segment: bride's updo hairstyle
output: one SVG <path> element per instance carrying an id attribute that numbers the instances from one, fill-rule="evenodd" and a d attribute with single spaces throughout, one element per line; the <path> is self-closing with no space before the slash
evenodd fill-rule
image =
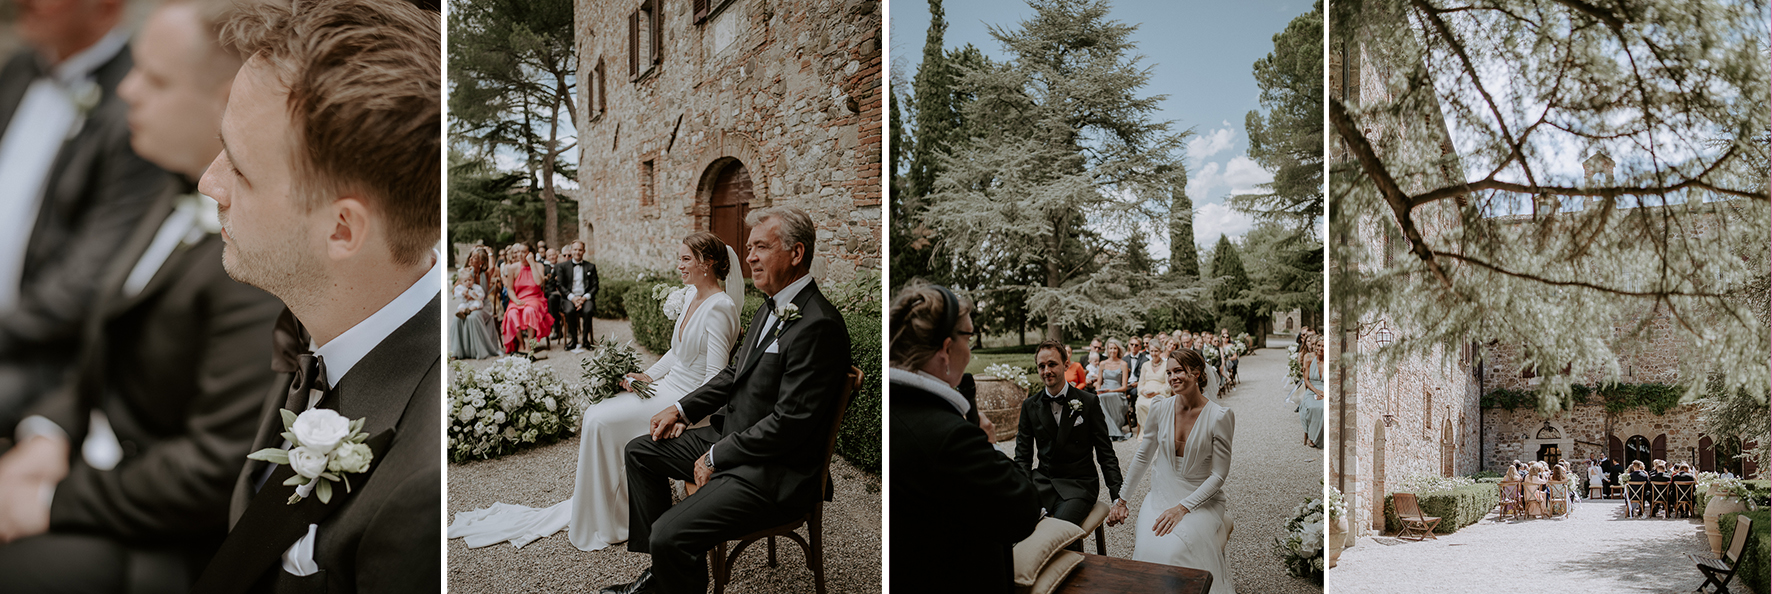
<path id="1" fill-rule="evenodd" d="M 1170 352 L 1169 359 L 1175 361 L 1195 375 L 1196 383 L 1202 392 L 1206 389 L 1205 369 L 1207 364 L 1200 352 L 1191 348 L 1176 348 Z"/>
<path id="2" fill-rule="evenodd" d="M 889 362 L 894 367 L 912 370 L 919 369 L 941 351 L 944 340 L 954 336 L 960 317 L 971 315 L 973 305 L 967 300 L 938 285 L 933 285 L 921 280 L 913 280 L 903 288 L 893 300 L 889 310 Z"/>
<path id="3" fill-rule="evenodd" d="M 715 280 L 723 282 L 730 271 L 733 264 L 727 257 L 726 244 L 714 234 L 706 232 L 697 232 L 684 238 L 682 243 L 690 248 L 691 252 L 699 260 L 710 265 Z"/>

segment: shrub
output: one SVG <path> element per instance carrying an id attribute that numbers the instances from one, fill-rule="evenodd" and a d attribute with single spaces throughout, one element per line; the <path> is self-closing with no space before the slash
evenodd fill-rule
<path id="1" fill-rule="evenodd" d="M 839 432 L 836 451 L 858 468 L 876 474 L 881 466 L 882 426 L 882 394 L 883 378 L 879 377 L 882 362 L 880 316 L 877 304 L 872 311 L 860 311 L 845 313 L 844 318 L 850 336 L 852 364 L 860 368 L 864 375 L 861 389 L 853 394 Z"/>
<path id="2" fill-rule="evenodd" d="M 1762 508 L 1756 511 L 1726 513 L 1718 516 L 1718 526 L 1721 533 L 1725 554 L 1733 538 L 1737 516 L 1746 513 L 1753 521 L 1752 530 L 1743 549 L 1741 558 L 1736 563 L 1739 572 L 1737 579 L 1746 584 L 1751 592 L 1767 592 L 1772 585 L 1769 581 L 1768 562 L 1772 557 L 1766 536 L 1772 510 Z"/>
<path id="3" fill-rule="evenodd" d="M 1499 485 L 1483 482 L 1448 489 L 1414 493 L 1424 515 L 1441 517 L 1441 521 L 1435 530 L 1435 534 L 1450 534 L 1461 528 L 1478 522 L 1499 504 Z M 1385 498 L 1386 530 L 1393 532 L 1400 530 L 1402 525 L 1396 514 L 1393 498 L 1388 494 Z"/>
<path id="4" fill-rule="evenodd" d="M 673 322 L 664 316 L 660 302 L 652 298 L 652 283 L 627 283 L 628 287 L 623 300 L 635 342 L 652 353 L 661 355 L 670 349 Z"/>
<path id="5" fill-rule="evenodd" d="M 622 280 L 602 280 L 595 299 L 594 317 L 605 319 L 624 319 L 629 317 L 626 311 L 624 302 L 626 293 L 637 284 L 636 281 Z"/>

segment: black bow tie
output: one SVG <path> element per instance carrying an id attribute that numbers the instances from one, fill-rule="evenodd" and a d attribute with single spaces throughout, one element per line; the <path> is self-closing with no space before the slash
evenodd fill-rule
<path id="1" fill-rule="evenodd" d="M 280 315 L 275 324 L 272 337 L 273 351 L 271 366 L 275 373 L 292 373 L 300 369 L 298 359 L 299 355 L 309 352 L 310 337 L 293 313 L 286 308 Z"/>
<path id="2" fill-rule="evenodd" d="M 767 310 L 770 314 L 774 314 L 776 310 L 775 301 L 772 297 L 766 297 L 764 305 Z"/>
<path id="3" fill-rule="evenodd" d="M 330 390 L 327 380 L 325 365 L 321 356 L 304 353 L 298 356 L 298 371 L 293 379 L 284 408 L 298 414 L 309 409 L 309 403 L 312 399 L 328 408 L 337 408 L 336 399 L 326 399 L 326 395 Z M 309 398 L 313 390 L 319 390 L 321 397 L 317 399 Z"/>
<path id="4" fill-rule="evenodd" d="M 1045 398 L 1047 402 L 1055 404 L 1065 404 L 1069 399 L 1065 393 L 1062 391 L 1056 395 L 1048 393 L 1045 393 Z"/>

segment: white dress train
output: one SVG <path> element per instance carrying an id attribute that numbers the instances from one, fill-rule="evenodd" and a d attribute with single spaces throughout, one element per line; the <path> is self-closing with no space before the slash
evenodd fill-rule
<path id="1" fill-rule="evenodd" d="M 628 540 L 629 501 L 623 457 L 626 443 L 648 431 L 650 418 L 704 383 L 727 365 L 731 349 L 740 332 L 738 307 L 727 293 L 714 293 L 675 327 L 671 349 L 645 373 L 654 379 L 655 397 L 646 400 L 626 391 L 589 407 L 584 413 L 573 497 L 544 509 L 500 503 L 489 508 L 458 513 L 448 531 L 448 538 L 463 538 L 468 547 L 481 547 L 508 541 L 517 548 L 567 528 L 570 542 L 580 550 L 593 551 Z"/>
<path id="2" fill-rule="evenodd" d="M 1192 426 L 1182 456 L 1176 456 L 1175 415 L 1179 396 L 1156 401 L 1142 430 L 1143 436 L 1130 467 L 1124 489 L 1130 492 L 1149 470 L 1152 483 L 1135 520 L 1136 541 L 1132 558 L 1136 560 L 1206 570 L 1214 577 L 1210 594 L 1235 594 L 1224 552 L 1232 520 L 1221 488 L 1231 466 L 1231 445 L 1234 432 L 1234 414 L 1230 409 L 1209 400 Z M 1160 515 L 1179 503 L 1190 510 L 1167 536 L 1157 537 L 1152 526 Z"/>

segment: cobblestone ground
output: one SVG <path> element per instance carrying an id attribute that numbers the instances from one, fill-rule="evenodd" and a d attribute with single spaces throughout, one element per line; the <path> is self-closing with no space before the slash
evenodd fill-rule
<path id="1" fill-rule="evenodd" d="M 1322 496 L 1323 452 L 1303 444 L 1303 431 L 1293 405 L 1285 402 L 1290 386 L 1286 379 L 1288 339 L 1270 337 L 1268 347 L 1240 360 L 1240 385 L 1221 397 L 1220 403 L 1235 410 L 1236 430 L 1232 447 L 1233 466 L 1224 486 L 1234 527 L 1226 552 L 1235 585 L 1239 592 L 1266 593 L 1321 593 L 1324 587 L 1313 581 L 1289 576 L 1272 550 L 1274 539 L 1282 536 L 1293 509 L 1306 500 Z M 1106 529 L 1109 556 L 1131 558 L 1135 537 L 1132 521 Z M 1145 484 L 1130 486 L 1122 496 L 1128 500 L 1132 518 L 1136 518 L 1149 487 L 1147 478 Z M 1133 439 L 1115 444 L 1122 472 L 1129 468 L 1136 444 Z M 998 444 L 1001 450 L 1013 455 L 1014 440 Z M 1096 550 L 1092 534 L 1086 540 L 1085 551 L 1092 553 Z M 1109 500 L 1105 485 L 1100 496 L 1103 501 Z"/>
<path id="2" fill-rule="evenodd" d="M 1385 537 L 1365 537 L 1344 552 L 1326 577 L 1334 593 L 1405 593 L 1459 591 L 1508 592 L 1691 592 L 1704 580 L 1684 553 L 1710 553 L 1701 519 L 1626 518 L 1620 500 L 1591 500 L 1576 504 L 1567 518 L 1501 520 L 1493 512 L 1480 522 L 1434 540 L 1418 542 Z M 1731 592 L 1746 593 L 1738 578 L 1731 586 Z"/>
<path id="3" fill-rule="evenodd" d="M 594 592 L 607 585 L 630 581 L 649 565 L 649 556 L 627 552 L 623 544 L 590 553 L 573 548 L 564 531 L 518 549 L 505 543 L 471 550 L 459 539 L 447 541 L 449 590 L 453 593 Z M 881 478 L 852 468 L 840 456 L 833 458 L 834 501 L 824 505 L 824 541 L 826 585 L 829 592 L 880 592 L 882 556 Z M 576 436 L 556 443 L 496 459 L 448 466 L 449 516 L 501 502 L 538 507 L 550 505 L 571 497 L 579 442 Z M 777 542 L 778 567 L 767 567 L 765 543 L 757 543 L 745 551 L 734 570 L 727 593 L 813 593 L 813 577 L 798 546 L 784 539 Z M 559 378 L 576 382 L 581 354 L 565 352 L 557 339 L 548 359 L 537 362 L 552 367 Z M 623 343 L 633 337 L 627 321 L 599 320 L 592 326 L 599 335 L 612 335 Z M 495 359 L 463 362 L 474 369 L 488 365 Z M 643 366 L 652 364 L 658 356 L 641 351 Z"/>

